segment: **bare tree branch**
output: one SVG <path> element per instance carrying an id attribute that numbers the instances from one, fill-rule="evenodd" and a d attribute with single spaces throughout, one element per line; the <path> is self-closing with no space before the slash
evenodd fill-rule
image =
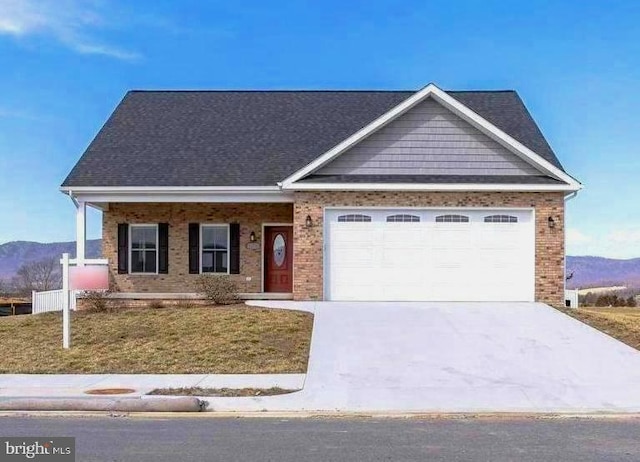
<path id="1" fill-rule="evenodd" d="M 57 289 L 61 287 L 62 279 L 60 264 L 56 258 L 51 258 L 43 260 L 27 263 L 21 266 L 13 280 L 14 285 L 16 290 L 24 294 L 29 294 L 32 290 L 43 291 Z"/>

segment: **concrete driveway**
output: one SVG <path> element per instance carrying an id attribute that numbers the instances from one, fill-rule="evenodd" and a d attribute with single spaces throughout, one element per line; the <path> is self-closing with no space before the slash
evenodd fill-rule
<path id="1" fill-rule="evenodd" d="M 640 352 L 543 304 L 535 303 L 345 303 L 331 302 L 305 303 L 287 302 L 286 307 L 312 309 L 316 314 L 308 374 L 303 391 L 287 396 L 226 401 L 215 400 L 212 407 L 275 410 L 299 409 L 316 410 L 462 412 L 640 412 Z"/>

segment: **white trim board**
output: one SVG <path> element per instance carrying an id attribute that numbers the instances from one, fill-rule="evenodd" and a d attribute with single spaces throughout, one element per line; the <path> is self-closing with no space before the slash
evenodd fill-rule
<path id="1" fill-rule="evenodd" d="M 180 202 L 227 203 L 294 203 L 294 198 L 291 192 L 282 191 L 278 185 L 273 186 L 239 187 L 230 186 L 226 187 L 95 187 L 64 187 L 59 189 L 75 200 L 85 201 L 89 204 L 103 204 L 111 202 L 167 202 L 171 203 Z"/>
<path id="2" fill-rule="evenodd" d="M 418 211 L 422 210 L 429 211 L 484 211 L 488 210 L 511 211 L 535 211 L 535 208 L 531 207 L 492 206 L 390 206 L 386 205 L 364 206 L 325 206 L 323 210 L 332 212 L 338 210 L 370 210 L 381 211 L 393 209 L 393 210 L 406 211 Z"/>
<path id="3" fill-rule="evenodd" d="M 175 192 L 179 193 L 190 192 L 263 192 L 272 191 L 276 192 L 280 189 L 276 186 L 86 186 L 70 187 L 60 187 L 61 191 L 67 193 L 76 193 L 115 192 L 125 193 L 156 192 Z"/>
<path id="4" fill-rule="evenodd" d="M 560 191 L 573 192 L 582 188 L 581 184 L 577 189 L 574 185 L 564 184 L 477 184 L 453 183 L 449 184 L 405 183 L 293 183 L 288 189 L 295 191 L 313 190 L 330 191 L 359 191 L 363 190 L 370 191 L 476 191 Z"/>
<path id="5" fill-rule="evenodd" d="M 422 101 L 430 97 L 518 156 L 544 173 L 564 182 L 574 191 L 581 189 L 582 185 L 575 179 L 486 120 L 433 84 L 430 84 L 340 143 L 313 161 L 284 180 L 280 184 L 283 190 L 300 189 L 300 185 L 295 183 L 328 163 L 370 135 L 408 111 Z M 373 185 L 360 185 L 360 189 L 370 189 Z M 355 185 L 341 185 L 343 189 L 352 187 Z M 306 185 L 304 189 L 312 189 Z"/>

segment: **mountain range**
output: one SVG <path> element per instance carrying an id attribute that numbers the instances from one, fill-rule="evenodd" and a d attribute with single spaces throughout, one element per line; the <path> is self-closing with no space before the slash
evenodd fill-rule
<path id="1" fill-rule="evenodd" d="M 63 253 L 69 253 L 73 258 L 75 255 L 75 242 L 42 243 L 26 241 L 14 241 L 3 244 L 0 244 L 0 279 L 8 280 L 12 278 L 23 264 L 35 261 L 39 261 L 51 258 L 60 258 Z M 86 254 L 87 258 L 98 258 L 101 254 L 101 239 L 87 240 L 86 249 Z"/>
<path id="2" fill-rule="evenodd" d="M 601 257 L 589 256 L 567 256 L 567 276 L 573 273 L 573 277 L 567 282 L 567 288 L 583 288 L 596 287 L 625 286 L 629 288 L 640 288 L 640 258 L 626 259 L 613 259 Z"/>
<path id="3" fill-rule="evenodd" d="M 573 275 L 566 285 L 571 288 L 603 287 L 617 285 L 622 285 L 635 288 L 640 288 L 640 258 L 629 259 L 623 260 L 592 256 L 567 256 L 567 275 Z M 14 241 L 0 245 L 0 279 L 9 279 L 14 276 L 22 264 L 50 258 L 59 258 L 65 251 L 75 256 L 75 242 L 40 243 L 25 241 Z M 101 239 L 88 240 L 86 252 L 88 258 L 97 258 L 101 256 Z"/>

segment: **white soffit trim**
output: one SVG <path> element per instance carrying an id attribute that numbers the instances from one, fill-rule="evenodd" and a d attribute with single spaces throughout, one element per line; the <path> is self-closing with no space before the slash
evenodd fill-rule
<path id="1" fill-rule="evenodd" d="M 566 191 L 571 192 L 576 191 L 581 188 L 567 184 L 483 184 L 476 184 L 454 183 L 447 184 L 421 183 L 294 183 L 287 189 L 300 191 L 309 190 L 321 190 L 352 191 L 367 190 L 390 191 L 531 191 Z"/>
<path id="2" fill-rule="evenodd" d="M 78 200 L 83 200 L 90 203 L 129 202 L 222 202 L 254 203 L 293 202 L 293 193 L 282 191 L 278 186 L 222 187 L 213 186 L 211 187 L 62 187 L 61 191 Z"/>
<path id="3" fill-rule="evenodd" d="M 483 118 L 436 86 L 431 83 L 398 105 L 340 143 L 316 159 L 281 182 L 282 189 L 291 189 L 292 184 L 326 164 L 368 136 L 403 114 L 425 99 L 430 96 L 438 102 L 498 142 L 523 159 L 544 172 L 572 186 L 575 191 L 582 188 L 581 184 L 573 178 Z"/>
<path id="4" fill-rule="evenodd" d="M 275 186 L 76 186 L 64 186 L 59 189 L 63 192 L 81 193 L 84 192 L 94 193 L 115 192 L 125 192 L 129 193 L 138 192 L 160 192 L 164 193 L 169 192 L 232 192 L 230 191 L 245 192 L 268 191 L 279 192 L 279 187 Z"/>

